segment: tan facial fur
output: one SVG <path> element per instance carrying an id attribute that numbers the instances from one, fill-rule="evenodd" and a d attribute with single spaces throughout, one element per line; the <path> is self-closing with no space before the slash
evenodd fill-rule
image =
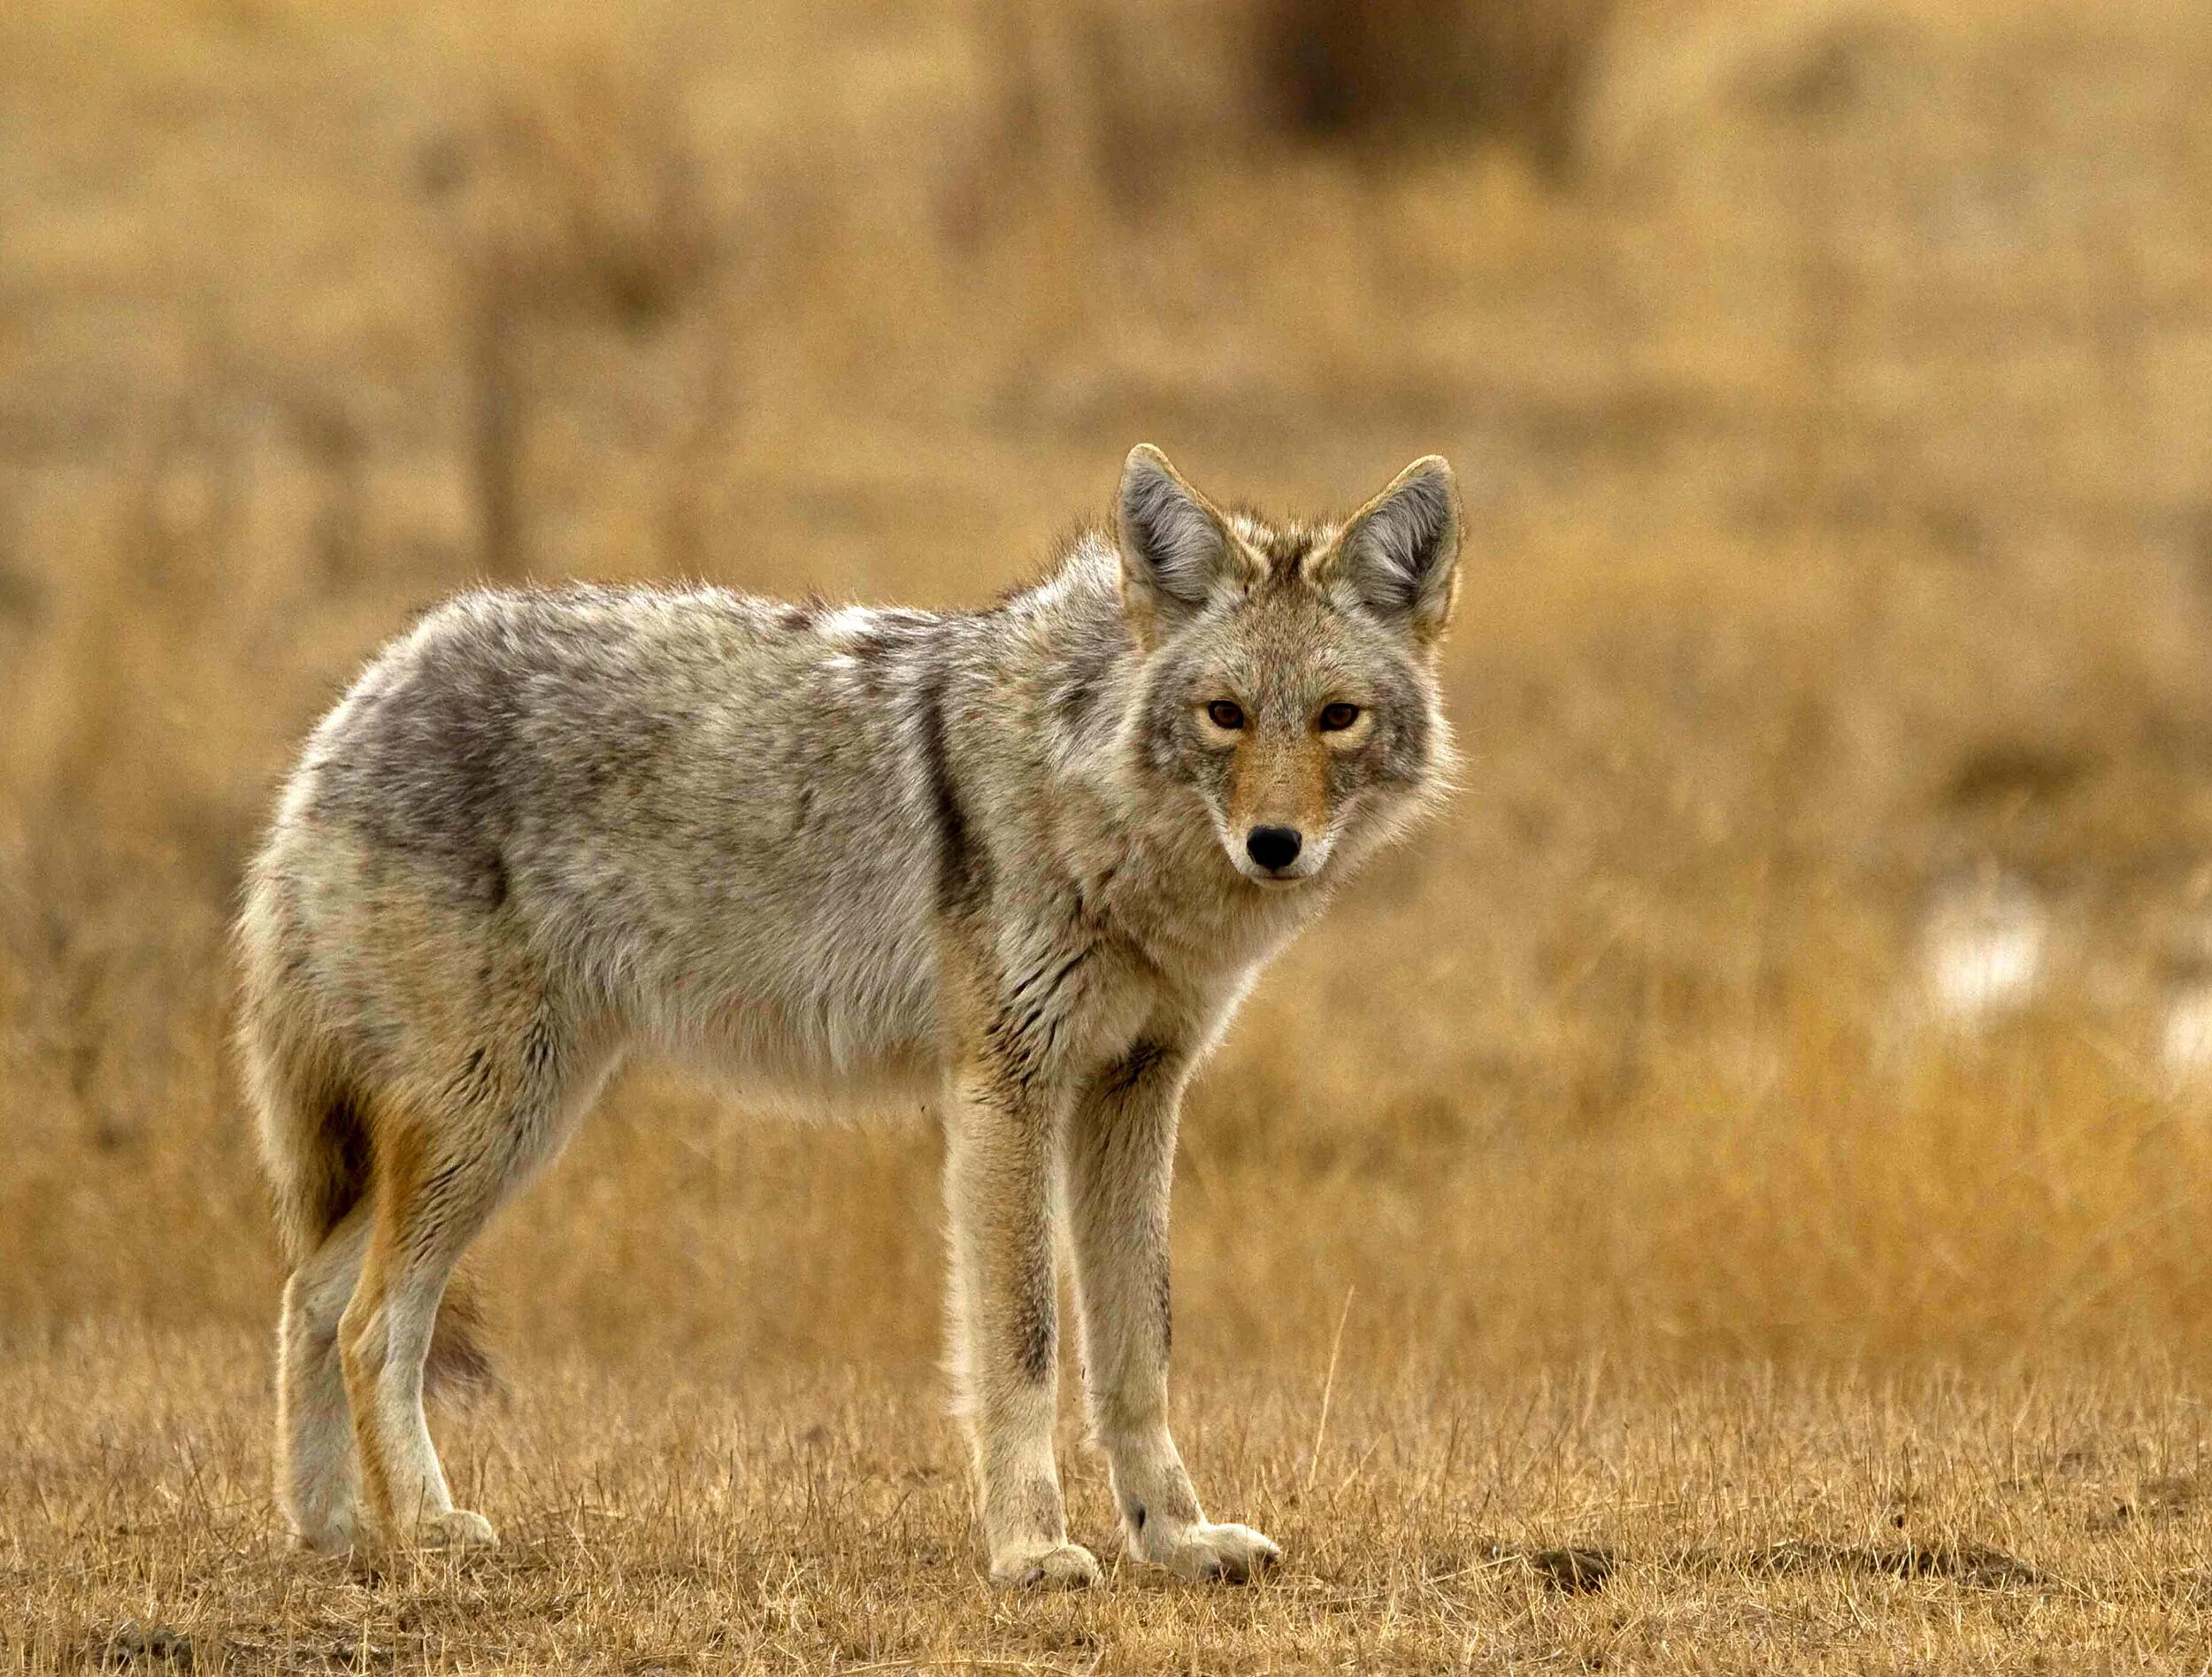
<path id="1" fill-rule="evenodd" d="M 1223 838 L 1240 870 L 1263 883 L 1293 882 L 1311 877 L 1326 861 L 1332 829 L 1331 767 L 1333 755 L 1357 748 L 1356 736 L 1367 731 L 1363 715 L 1342 737 L 1323 732 L 1318 716 L 1258 716 L 1246 710 L 1244 726 L 1234 729 L 1219 728 L 1202 709 L 1202 729 L 1230 754 Z M 1265 828 L 1298 835 L 1300 852 L 1289 865 L 1271 873 L 1252 861 L 1248 852 L 1249 835 Z"/>

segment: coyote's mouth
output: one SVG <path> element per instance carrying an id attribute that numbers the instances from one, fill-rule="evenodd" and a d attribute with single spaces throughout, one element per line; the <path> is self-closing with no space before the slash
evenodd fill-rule
<path id="1" fill-rule="evenodd" d="M 1228 855 L 1233 868 L 1248 882 L 1264 889 L 1283 890 L 1311 883 L 1323 872 L 1326 859 L 1325 854 L 1312 855 L 1310 859 L 1302 857 L 1294 867 L 1282 870 L 1269 870 L 1247 859 L 1232 850 Z"/>

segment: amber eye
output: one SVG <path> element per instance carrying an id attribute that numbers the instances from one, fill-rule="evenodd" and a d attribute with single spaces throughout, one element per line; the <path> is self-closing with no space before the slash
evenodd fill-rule
<path id="1" fill-rule="evenodd" d="M 1242 708 L 1233 702 L 1226 700 L 1215 700 L 1206 706 L 1208 717 L 1215 727 L 1225 731 L 1240 730 L 1244 727 L 1245 716 Z"/>
<path id="2" fill-rule="evenodd" d="M 1319 726 L 1322 731 L 1334 732 L 1348 729 L 1356 722 L 1360 714 L 1359 707 L 1349 703 L 1337 702 L 1325 706 L 1319 715 Z"/>

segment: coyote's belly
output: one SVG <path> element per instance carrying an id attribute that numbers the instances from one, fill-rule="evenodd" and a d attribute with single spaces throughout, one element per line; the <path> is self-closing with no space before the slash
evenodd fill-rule
<path id="1" fill-rule="evenodd" d="M 831 1110 L 874 1112 L 926 1101 L 937 1082 L 939 1023 L 926 901 L 912 902 L 892 881 L 863 899 L 871 912 L 856 917 L 850 903 L 775 896 L 731 903 L 719 928 L 698 937 L 690 961 L 652 956 L 611 971 L 626 1032 L 641 1045 L 716 1076 L 744 1095 Z"/>

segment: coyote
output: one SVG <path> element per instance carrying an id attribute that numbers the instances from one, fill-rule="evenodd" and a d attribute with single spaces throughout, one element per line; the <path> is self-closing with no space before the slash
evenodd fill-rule
<path id="1" fill-rule="evenodd" d="M 756 1091 L 929 1107 L 945 1135 L 953 1373 L 969 1425 L 991 1578 L 1000 1585 L 1089 1585 L 1099 1564 L 1068 1536 L 1052 1442 L 1056 1396 L 1056 1232 L 1068 1224 L 1090 1414 L 1132 1554 L 1189 1579 L 1247 1580 L 1279 1553 L 1258 1531 L 1206 1519 L 1167 1425 L 1170 1178 L 1181 1093 L 1264 962 L 1370 852 L 1439 797 L 1451 752 L 1433 666 L 1455 593 L 1462 511 L 1450 467 L 1425 458 L 1345 521 L 1277 525 L 1202 496 L 1153 448 L 1128 455 L 1110 527 L 1077 537 L 1049 576 L 987 609 L 942 613 L 773 603 L 708 587 L 465 593 L 384 650 L 311 736 L 248 881 L 240 923 L 242 1058 L 289 1264 L 279 1329 L 279 1493 L 298 1541 L 325 1552 L 370 1541 L 489 1544 L 491 1525 L 454 1504 L 424 1419 L 425 1381 L 479 1369 L 450 1279 L 465 1248 L 511 1192 L 558 1150 L 619 1059 L 637 1050 L 707 1063 Z"/>

